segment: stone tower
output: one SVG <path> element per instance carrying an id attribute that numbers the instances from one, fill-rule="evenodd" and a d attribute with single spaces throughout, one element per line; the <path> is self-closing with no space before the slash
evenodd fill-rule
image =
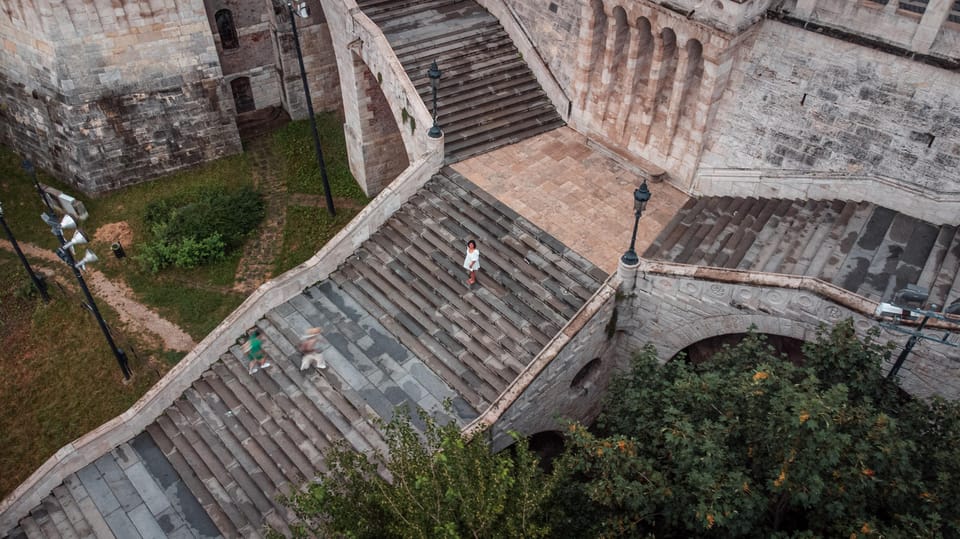
<path id="1" fill-rule="evenodd" d="M 42 0 L 25 0 L 2 3 L 0 30 L 4 51 L 0 72 L 0 141 L 86 193 L 95 193 L 139 181 L 241 151 L 235 120 L 234 100 L 223 79 L 217 52 L 202 0 L 153 1 L 67 0 L 52 3 Z"/>

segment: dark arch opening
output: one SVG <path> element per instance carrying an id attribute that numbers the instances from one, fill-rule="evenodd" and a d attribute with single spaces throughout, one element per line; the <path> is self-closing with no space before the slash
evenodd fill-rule
<path id="1" fill-rule="evenodd" d="M 705 339 L 688 346 L 670 360 L 672 361 L 685 354 L 685 361 L 696 364 L 708 361 L 718 352 L 722 350 L 725 345 L 733 347 L 740 343 L 748 335 L 744 333 L 720 335 Z M 778 354 L 786 356 L 788 360 L 796 364 L 802 364 L 804 357 L 802 351 L 802 346 L 804 341 L 790 337 L 766 334 L 766 342 L 776 350 Z"/>
<path id="2" fill-rule="evenodd" d="M 553 461 L 564 452 L 565 446 L 565 440 L 563 434 L 557 431 L 542 431 L 528 438 L 529 449 L 540 457 L 540 465 L 545 473 L 551 473 L 553 468 Z"/>
<path id="3" fill-rule="evenodd" d="M 231 81 L 230 85 L 238 114 L 246 112 L 254 111 L 256 108 L 249 77 L 240 77 Z"/>
<path id="4" fill-rule="evenodd" d="M 215 14 L 215 20 L 217 28 L 221 41 L 221 45 L 224 50 L 231 49 L 239 48 L 239 39 L 233 19 L 231 10 L 225 9 L 220 9 Z"/>

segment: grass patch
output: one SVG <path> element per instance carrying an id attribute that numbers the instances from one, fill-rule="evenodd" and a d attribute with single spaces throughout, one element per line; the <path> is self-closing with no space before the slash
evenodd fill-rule
<path id="1" fill-rule="evenodd" d="M 290 122 L 272 135 L 271 143 L 273 151 L 281 157 L 280 174 L 287 179 L 287 192 L 322 195 L 323 191 L 321 174 L 317 162 L 309 121 Z M 347 157 L 346 144 L 341 120 L 333 113 L 318 113 L 316 117 L 318 131 L 331 190 L 334 197 L 348 198 L 365 203 L 369 200 L 351 174 Z"/>
<path id="2" fill-rule="evenodd" d="M 288 208 L 281 252 L 274 263 L 274 275 L 278 275 L 302 263 L 310 258 L 356 215 L 361 210 L 346 208 L 338 209 L 336 217 L 331 218 L 324 208 L 313 207 L 292 206 Z"/>
<path id="3" fill-rule="evenodd" d="M 136 336 L 120 333 L 116 314 L 102 301 L 98 306 L 110 326 L 119 345 L 128 351 L 134 376 L 131 384 L 123 384 L 119 367 L 94 318 L 81 304 L 82 293 L 66 291 L 56 286 L 50 286 L 52 301 L 46 305 L 37 297 L 24 293 L 30 289 L 30 282 L 15 255 L 4 250 L 0 254 L 0 329 L 3 333 L 4 362 L 0 385 L 0 452 L 0 497 L 5 496 L 62 446 L 126 410 L 165 373 L 176 358 L 163 356 L 161 361 L 146 361 L 146 357 L 162 355 Z M 137 350 L 138 359 L 131 352 Z"/>

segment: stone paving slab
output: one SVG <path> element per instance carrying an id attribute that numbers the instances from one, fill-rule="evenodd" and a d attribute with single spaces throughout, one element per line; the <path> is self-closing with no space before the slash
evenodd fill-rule
<path id="1" fill-rule="evenodd" d="M 452 165 L 455 170 L 533 223 L 608 273 L 616 271 L 618 259 L 628 247 L 634 221 L 632 192 L 643 181 L 640 176 L 622 166 L 613 159 L 589 147 L 585 136 L 566 126 Z M 652 196 L 638 228 L 636 251 L 642 253 L 690 197 L 667 183 L 648 183 Z"/>

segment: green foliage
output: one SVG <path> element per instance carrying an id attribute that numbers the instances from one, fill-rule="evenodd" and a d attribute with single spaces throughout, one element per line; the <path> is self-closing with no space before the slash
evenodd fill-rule
<path id="1" fill-rule="evenodd" d="M 782 534 L 839 537 L 881 534 L 888 536 L 957 536 L 960 532 L 960 514 L 956 502 L 960 493 L 960 406 L 942 401 L 902 403 L 894 389 L 880 377 L 880 363 L 890 352 L 871 337 L 860 342 L 854 334 L 852 323 L 846 321 L 804 348 L 806 363 L 801 367 L 778 357 L 759 335 L 749 335 L 739 346 L 720 351 L 712 361 L 695 366 L 675 361 L 659 367 L 654 349 L 650 346 L 637 356 L 629 373 L 613 382 L 594 432 L 573 424 L 568 436 L 568 452 L 555 464 L 564 477 L 554 501 L 559 509 L 552 526 L 576 536 L 735 536 L 768 537 Z"/>
<path id="2" fill-rule="evenodd" d="M 297 206 L 288 207 L 284 230 L 282 247 L 274 263 L 274 275 L 278 275 L 304 262 L 319 251 L 330 239 L 352 220 L 359 210 L 348 207 L 339 207 L 336 216 L 330 217 L 325 208 Z"/>
<path id="3" fill-rule="evenodd" d="M 487 538 L 544 537 L 548 531 L 542 522 L 542 504 L 552 490 L 552 485 L 540 471 L 536 457 L 528 451 L 525 442 L 517 441 L 514 453 L 492 454 L 483 432 L 467 442 L 454 421 L 442 426 L 422 411 L 418 420 L 425 425 L 423 433 L 416 431 L 407 414 L 399 413 L 384 427 L 389 454 L 375 453 L 368 457 L 343 444 L 335 446 L 325 455 L 328 471 L 305 492 L 293 495 L 290 502 L 303 524 L 300 534 L 324 537 L 388 538 L 481 537 Z M 378 469 L 391 478 L 388 482 L 379 474 Z"/>
<path id="4" fill-rule="evenodd" d="M 154 273 L 168 266 L 191 268 L 221 260 L 231 251 L 241 246 L 244 239 L 263 220 L 265 203 L 261 194 L 245 186 L 237 189 L 213 188 L 204 188 L 191 193 L 156 200 L 147 204 L 144 216 L 145 225 L 151 232 L 153 239 L 141 248 L 137 257 L 145 267 Z"/>

